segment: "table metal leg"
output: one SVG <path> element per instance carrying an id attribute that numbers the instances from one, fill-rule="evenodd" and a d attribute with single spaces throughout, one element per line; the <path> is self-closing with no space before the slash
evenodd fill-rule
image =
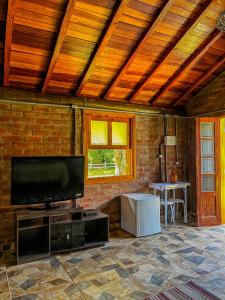
<path id="1" fill-rule="evenodd" d="M 174 205 L 174 216 L 177 217 L 178 217 L 178 203 L 175 202 Z M 173 197 L 174 202 L 176 200 L 176 196 L 175 187 L 172 191 Z"/>
<path id="2" fill-rule="evenodd" d="M 168 198 L 167 200 L 168 194 L 166 189 L 165 191 L 165 195 L 164 193 L 165 201 L 165 225 L 167 228 L 167 215 L 168 211 L 167 202 Z"/>
<path id="3" fill-rule="evenodd" d="M 175 201 L 176 196 L 175 193 L 175 189 L 172 190 L 173 194 L 173 198 Z"/>
<path id="4" fill-rule="evenodd" d="M 184 223 L 187 223 L 187 188 L 186 187 L 182 190 L 184 190 Z"/>

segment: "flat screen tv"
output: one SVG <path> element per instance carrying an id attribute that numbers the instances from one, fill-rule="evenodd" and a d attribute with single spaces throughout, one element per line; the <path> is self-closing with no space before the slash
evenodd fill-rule
<path id="1" fill-rule="evenodd" d="M 84 193 L 84 156 L 61 156 L 59 157 L 13 157 L 11 160 L 11 203 L 14 205 L 19 205 L 32 204 L 45 203 L 46 208 L 50 208 L 50 202 L 53 202 L 71 199 L 76 199 L 82 197 Z"/>

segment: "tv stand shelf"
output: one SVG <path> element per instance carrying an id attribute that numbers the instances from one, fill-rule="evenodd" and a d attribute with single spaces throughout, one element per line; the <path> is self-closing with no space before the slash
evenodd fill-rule
<path id="1" fill-rule="evenodd" d="M 62 208 L 60 209 L 40 211 L 22 210 L 16 213 L 16 221 L 17 227 L 16 231 L 17 237 L 17 264 L 28 262 L 49 257 L 51 256 L 51 254 L 68 251 L 85 249 L 86 248 L 104 245 L 104 243 L 108 241 L 108 216 L 100 212 L 92 216 L 85 216 L 84 212 L 86 211 L 81 208 Z"/>

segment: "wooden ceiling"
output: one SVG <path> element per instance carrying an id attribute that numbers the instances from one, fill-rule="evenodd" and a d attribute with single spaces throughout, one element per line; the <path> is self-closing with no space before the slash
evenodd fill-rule
<path id="1" fill-rule="evenodd" d="M 114 0 L 0 0 L 0 79 L 3 86 L 40 91 L 47 93 L 62 94 L 87 97 L 108 100 L 167 107 L 182 106 L 196 93 L 206 85 L 221 72 L 225 70 L 225 33 L 221 33 L 216 27 L 217 20 L 221 12 L 225 10 L 225 0 Z"/>

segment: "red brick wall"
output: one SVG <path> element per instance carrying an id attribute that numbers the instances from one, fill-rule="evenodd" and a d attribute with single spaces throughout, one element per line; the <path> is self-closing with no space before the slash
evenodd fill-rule
<path id="1" fill-rule="evenodd" d="M 0 164 L 1 168 L 0 181 L 0 262 L 15 263 L 15 238 L 13 216 L 13 211 L 10 205 L 10 159 L 12 156 L 45 155 L 71 155 L 75 153 L 79 155 L 82 150 L 82 117 L 80 109 L 76 111 L 76 147 L 73 143 L 74 135 L 73 131 L 74 125 L 73 111 L 68 108 L 63 108 L 40 105 L 27 105 L 0 103 L 0 141 L 1 157 Z M 85 188 L 85 198 L 79 201 L 82 206 L 87 207 L 92 207 L 107 206 L 110 216 L 110 221 L 118 221 L 118 209 L 113 206 L 114 200 L 118 205 L 118 196 L 123 193 L 146 190 L 149 182 L 160 181 L 158 152 L 160 142 L 164 133 L 163 126 L 163 118 L 159 116 L 137 116 L 137 179 L 130 182 L 123 182 L 102 184 L 88 185 Z M 180 164 L 177 169 L 179 179 L 185 179 L 186 165 L 185 161 L 187 122 L 185 119 L 178 119 L 178 139 Z M 174 164 L 174 147 L 168 148 L 168 175 Z M 169 118 L 169 134 L 174 134 L 174 119 Z"/>
<path id="2" fill-rule="evenodd" d="M 72 111 L 67 108 L 43 106 L 24 105 L 1 103 L 0 106 L 0 208 L 0 262 L 5 261 L 9 263 L 14 262 L 15 258 L 14 254 L 15 250 L 14 213 L 10 206 L 10 160 L 12 156 L 47 155 L 69 155 L 73 154 L 72 136 Z"/>
<path id="3" fill-rule="evenodd" d="M 36 156 L 49 155 L 71 155 L 72 153 L 71 137 L 72 131 L 72 124 L 71 120 L 72 116 L 72 110 L 65 108 L 43 106 L 10 104 L 0 104 L 0 145 L 1 153 L 0 162 L 1 166 L 0 189 L 0 206 L 7 206 L 10 202 L 10 160 L 12 156 L 27 156 L 32 155 Z"/>

